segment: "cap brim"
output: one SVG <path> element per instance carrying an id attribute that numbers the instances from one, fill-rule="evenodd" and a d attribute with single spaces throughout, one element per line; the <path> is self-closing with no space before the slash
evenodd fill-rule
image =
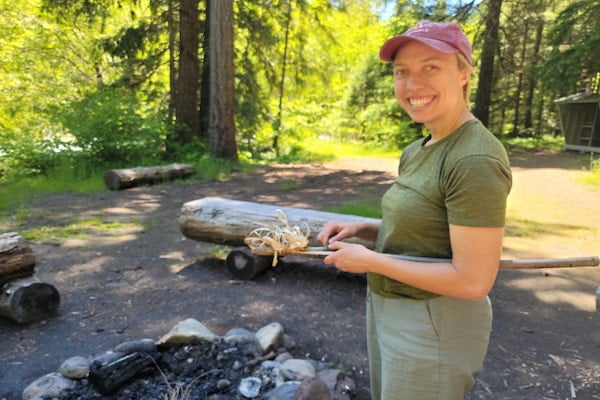
<path id="1" fill-rule="evenodd" d="M 420 38 L 405 36 L 395 36 L 384 43 L 380 49 L 379 56 L 382 61 L 392 61 L 399 48 L 410 41 L 416 41 L 426 45 L 438 51 L 445 53 L 452 53 L 459 52 L 459 50 L 444 42 L 438 40 L 426 38 Z"/>

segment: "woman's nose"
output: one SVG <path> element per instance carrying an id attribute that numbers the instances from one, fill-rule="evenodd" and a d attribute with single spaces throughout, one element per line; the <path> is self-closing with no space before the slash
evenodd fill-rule
<path id="1" fill-rule="evenodd" d="M 420 87 L 425 83 L 425 81 L 421 75 L 417 74 L 411 74 L 406 78 L 405 83 L 405 87 L 408 88 L 412 89 Z"/>

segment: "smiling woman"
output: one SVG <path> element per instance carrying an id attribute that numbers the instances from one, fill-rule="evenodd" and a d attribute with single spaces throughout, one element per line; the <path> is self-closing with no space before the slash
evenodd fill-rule
<path id="1" fill-rule="evenodd" d="M 382 198 L 382 223 L 330 222 L 324 226 L 317 238 L 335 252 L 323 260 L 346 272 L 367 273 L 368 281 L 367 308 L 367 336 L 372 396 L 373 400 L 432 399 L 462 400 L 474 385 L 474 374 L 482 367 L 491 331 L 492 313 L 488 295 L 497 275 L 502 246 L 507 196 L 511 186 L 511 173 L 507 153 L 501 144 L 471 113 L 467 100 L 471 73 L 471 44 L 456 24 L 421 21 L 403 34 L 390 39 L 380 48 L 380 59 L 393 63 L 395 96 L 400 107 L 416 122 L 424 124 L 430 134 L 406 147 L 401 156 L 396 181 Z M 421 257 L 446 258 L 448 262 L 436 263 L 386 257 L 383 253 Z M 376 251 L 341 240 L 356 237 L 374 242 Z"/>

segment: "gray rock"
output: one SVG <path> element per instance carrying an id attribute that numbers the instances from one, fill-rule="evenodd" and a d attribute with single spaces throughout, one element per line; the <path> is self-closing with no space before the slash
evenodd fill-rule
<path id="1" fill-rule="evenodd" d="M 87 377 L 89 372 L 91 363 L 89 359 L 84 357 L 78 356 L 74 356 L 64 361 L 60 366 L 59 371 L 64 377 L 72 379 L 82 379 Z"/>
<path id="2" fill-rule="evenodd" d="M 217 389 L 221 390 L 226 388 L 230 386 L 231 384 L 231 382 L 229 380 L 225 379 L 219 379 L 217 382 Z"/>
<path id="3" fill-rule="evenodd" d="M 254 338 L 255 332 L 249 330 L 244 328 L 234 328 L 227 331 L 224 336 L 225 338 L 230 336 L 241 337 Z"/>
<path id="4" fill-rule="evenodd" d="M 310 379 L 316 377 L 316 373 L 314 368 L 312 364 L 306 360 L 298 359 L 290 359 L 282 363 L 280 368 L 284 376 L 288 380 L 297 380 L 301 381 L 305 379 Z"/>
<path id="5" fill-rule="evenodd" d="M 287 381 L 264 394 L 261 398 L 263 400 L 293 400 L 296 391 L 302 382 L 298 381 Z"/>
<path id="6" fill-rule="evenodd" d="M 255 334 L 255 336 L 264 354 L 274 350 L 283 345 L 284 330 L 282 325 L 276 322 L 273 322 L 259 329 Z"/>
<path id="7" fill-rule="evenodd" d="M 238 391 L 246 398 L 253 398 L 257 397 L 260 391 L 263 382 L 259 378 L 253 377 L 242 378 L 238 387 Z"/>
<path id="8" fill-rule="evenodd" d="M 66 389 L 74 387 L 75 381 L 64 377 L 63 375 L 57 372 L 53 372 L 39 378 L 34 381 L 23 390 L 22 397 L 23 400 L 31 400 L 37 397 L 55 397 L 60 395 L 60 393 Z"/>
<path id="9" fill-rule="evenodd" d="M 285 351 L 276 356 L 275 359 L 276 362 L 282 363 L 290 359 L 294 358 L 289 352 Z"/>
<path id="10" fill-rule="evenodd" d="M 311 379 L 307 379 L 302 382 L 295 392 L 293 400 L 331 400 L 330 392 L 325 383 L 321 379 L 317 378 L 313 378 Z"/>
<path id="11" fill-rule="evenodd" d="M 266 360 L 261 363 L 259 372 L 262 376 L 266 377 L 266 380 L 275 384 L 276 387 L 284 383 L 285 379 L 282 372 L 280 368 L 281 364 L 275 361 L 270 360 Z"/>
<path id="12" fill-rule="evenodd" d="M 219 336 L 215 334 L 200 322 L 192 318 L 189 318 L 180 322 L 172 328 L 170 332 L 169 332 L 158 340 L 156 344 L 185 344 L 189 343 L 195 339 L 198 339 L 210 341 L 215 341 L 219 339 Z"/>
<path id="13" fill-rule="evenodd" d="M 343 373 L 337 369 L 326 369 L 317 372 L 317 377 L 327 384 L 327 386 L 330 391 L 335 391 L 336 386 Z"/>
<path id="14" fill-rule="evenodd" d="M 156 351 L 157 347 L 153 339 L 143 339 L 139 340 L 126 341 L 120 344 L 115 347 L 115 351 L 124 353 L 125 354 L 130 354 L 135 352 L 148 353 Z"/>

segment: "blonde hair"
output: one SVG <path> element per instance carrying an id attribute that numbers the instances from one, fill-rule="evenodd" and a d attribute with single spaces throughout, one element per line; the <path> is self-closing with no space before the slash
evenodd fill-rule
<path id="1" fill-rule="evenodd" d="M 472 70 L 472 67 L 467 60 L 465 56 L 462 53 L 458 52 L 456 53 L 458 62 L 458 66 L 460 70 Z M 470 78 L 463 87 L 463 98 L 468 108 L 470 108 L 470 103 L 471 85 Z"/>

